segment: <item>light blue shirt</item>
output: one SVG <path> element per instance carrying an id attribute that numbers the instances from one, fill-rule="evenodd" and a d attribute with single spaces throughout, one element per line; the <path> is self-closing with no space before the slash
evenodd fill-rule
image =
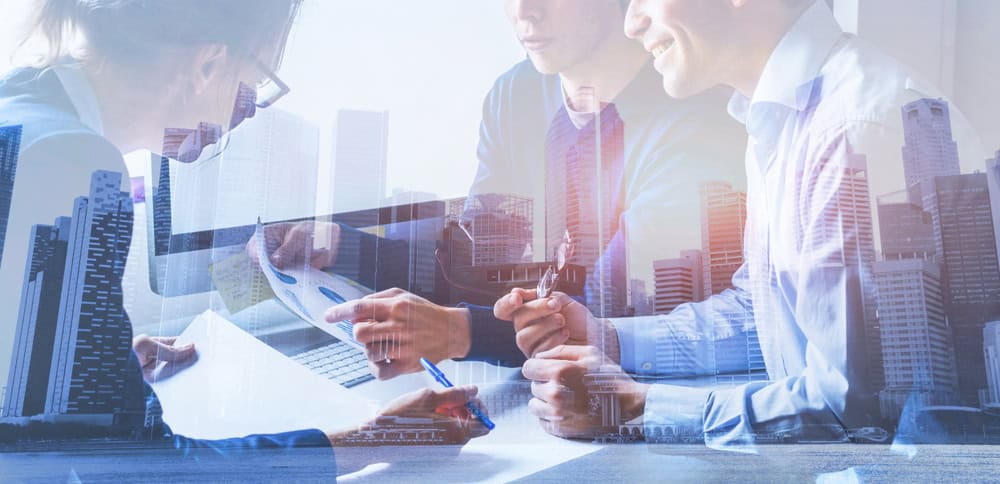
<path id="1" fill-rule="evenodd" d="M 747 127 L 748 217 L 745 234 L 745 262 L 732 280 L 734 288 L 699 303 L 682 305 L 669 315 L 613 320 L 619 336 L 622 368 L 641 376 L 670 376 L 715 375 L 714 354 L 717 343 L 756 326 L 769 381 L 708 388 L 655 384 L 649 390 L 643 419 L 648 439 L 667 426 L 680 433 L 704 433 L 706 444 L 712 447 L 752 444 L 756 435 L 771 432 L 798 432 L 824 439 L 844 439 L 847 430 L 876 424 L 879 416 L 880 364 L 878 327 L 875 321 L 875 291 L 872 268 L 876 258 L 877 224 L 872 196 L 903 189 L 901 105 L 922 97 L 940 97 L 924 87 L 899 64 L 842 31 L 824 2 L 817 2 L 796 22 L 771 55 L 751 100 L 737 93 L 730 102 L 730 113 Z"/>

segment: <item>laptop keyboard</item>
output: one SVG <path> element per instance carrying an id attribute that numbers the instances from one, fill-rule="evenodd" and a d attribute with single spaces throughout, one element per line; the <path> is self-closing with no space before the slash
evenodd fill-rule
<path id="1" fill-rule="evenodd" d="M 367 358 L 362 351 L 344 342 L 337 341 L 332 343 L 300 353 L 291 357 L 295 361 L 299 362 L 314 372 L 347 388 L 375 379 L 369 370 L 367 363 Z"/>

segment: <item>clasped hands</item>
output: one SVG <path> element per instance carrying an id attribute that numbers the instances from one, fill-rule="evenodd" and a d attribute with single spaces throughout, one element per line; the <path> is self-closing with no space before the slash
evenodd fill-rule
<path id="1" fill-rule="evenodd" d="M 610 431 L 618 432 L 616 426 L 642 415 L 648 386 L 635 381 L 625 373 L 615 360 L 620 357 L 617 333 L 610 321 L 595 318 L 585 306 L 562 293 L 557 292 L 547 298 L 536 298 L 536 291 L 516 288 L 495 303 L 494 314 L 498 319 L 512 321 L 515 327 L 517 347 L 529 358 L 522 367 L 523 376 L 530 380 L 533 398 L 529 402 L 529 408 L 547 432 L 564 438 L 592 438 Z M 614 412 L 606 406 L 617 406 Z"/>

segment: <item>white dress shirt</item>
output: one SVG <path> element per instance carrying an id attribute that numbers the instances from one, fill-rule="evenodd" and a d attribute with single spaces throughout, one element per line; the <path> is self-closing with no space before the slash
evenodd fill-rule
<path id="1" fill-rule="evenodd" d="M 789 31 L 771 55 L 751 100 L 737 93 L 730 102 L 730 113 L 747 127 L 748 218 L 745 235 L 745 263 L 733 278 L 733 288 L 699 303 L 682 305 L 669 315 L 613 320 L 619 336 L 622 368 L 641 376 L 715 375 L 713 352 L 718 341 L 740 336 L 754 324 L 757 329 L 769 381 L 710 388 L 655 384 L 649 389 L 644 415 L 647 440 L 663 434 L 665 425 L 680 433 L 704 433 L 706 444 L 713 447 L 753 444 L 755 434 L 770 432 L 822 433 L 814 438 L 845 438 L 846 430 L 871 425 L 878 420 L 879 360 L 868 361 L 879 350 L 872 273 L 877 235 L 872 196 L 903 189 L 901 105 L 920 98 L 936 97 L 894 60 L 882 55 L 842 31 L 824 2 L 816 2 Z"/>

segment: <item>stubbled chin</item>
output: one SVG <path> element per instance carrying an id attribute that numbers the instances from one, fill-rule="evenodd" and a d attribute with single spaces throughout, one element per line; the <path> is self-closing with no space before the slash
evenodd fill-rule
<path id="1" fill-rule="evenodd" d="M 554 63 L 550 59 L 528 52 L 527 56 L 536 70 L 543 74 L 554 74 L 558 72 Z"/>
<path id="2" fill-rule="evenodd" d="M 699 94 L 699 90 L 689 82 L 678 78 L 677 73 L 668 73 L 668 75 L 664 75 L 662 85 L 666 94 L 673 98 L 681 99 L 693 96 Z"/>

